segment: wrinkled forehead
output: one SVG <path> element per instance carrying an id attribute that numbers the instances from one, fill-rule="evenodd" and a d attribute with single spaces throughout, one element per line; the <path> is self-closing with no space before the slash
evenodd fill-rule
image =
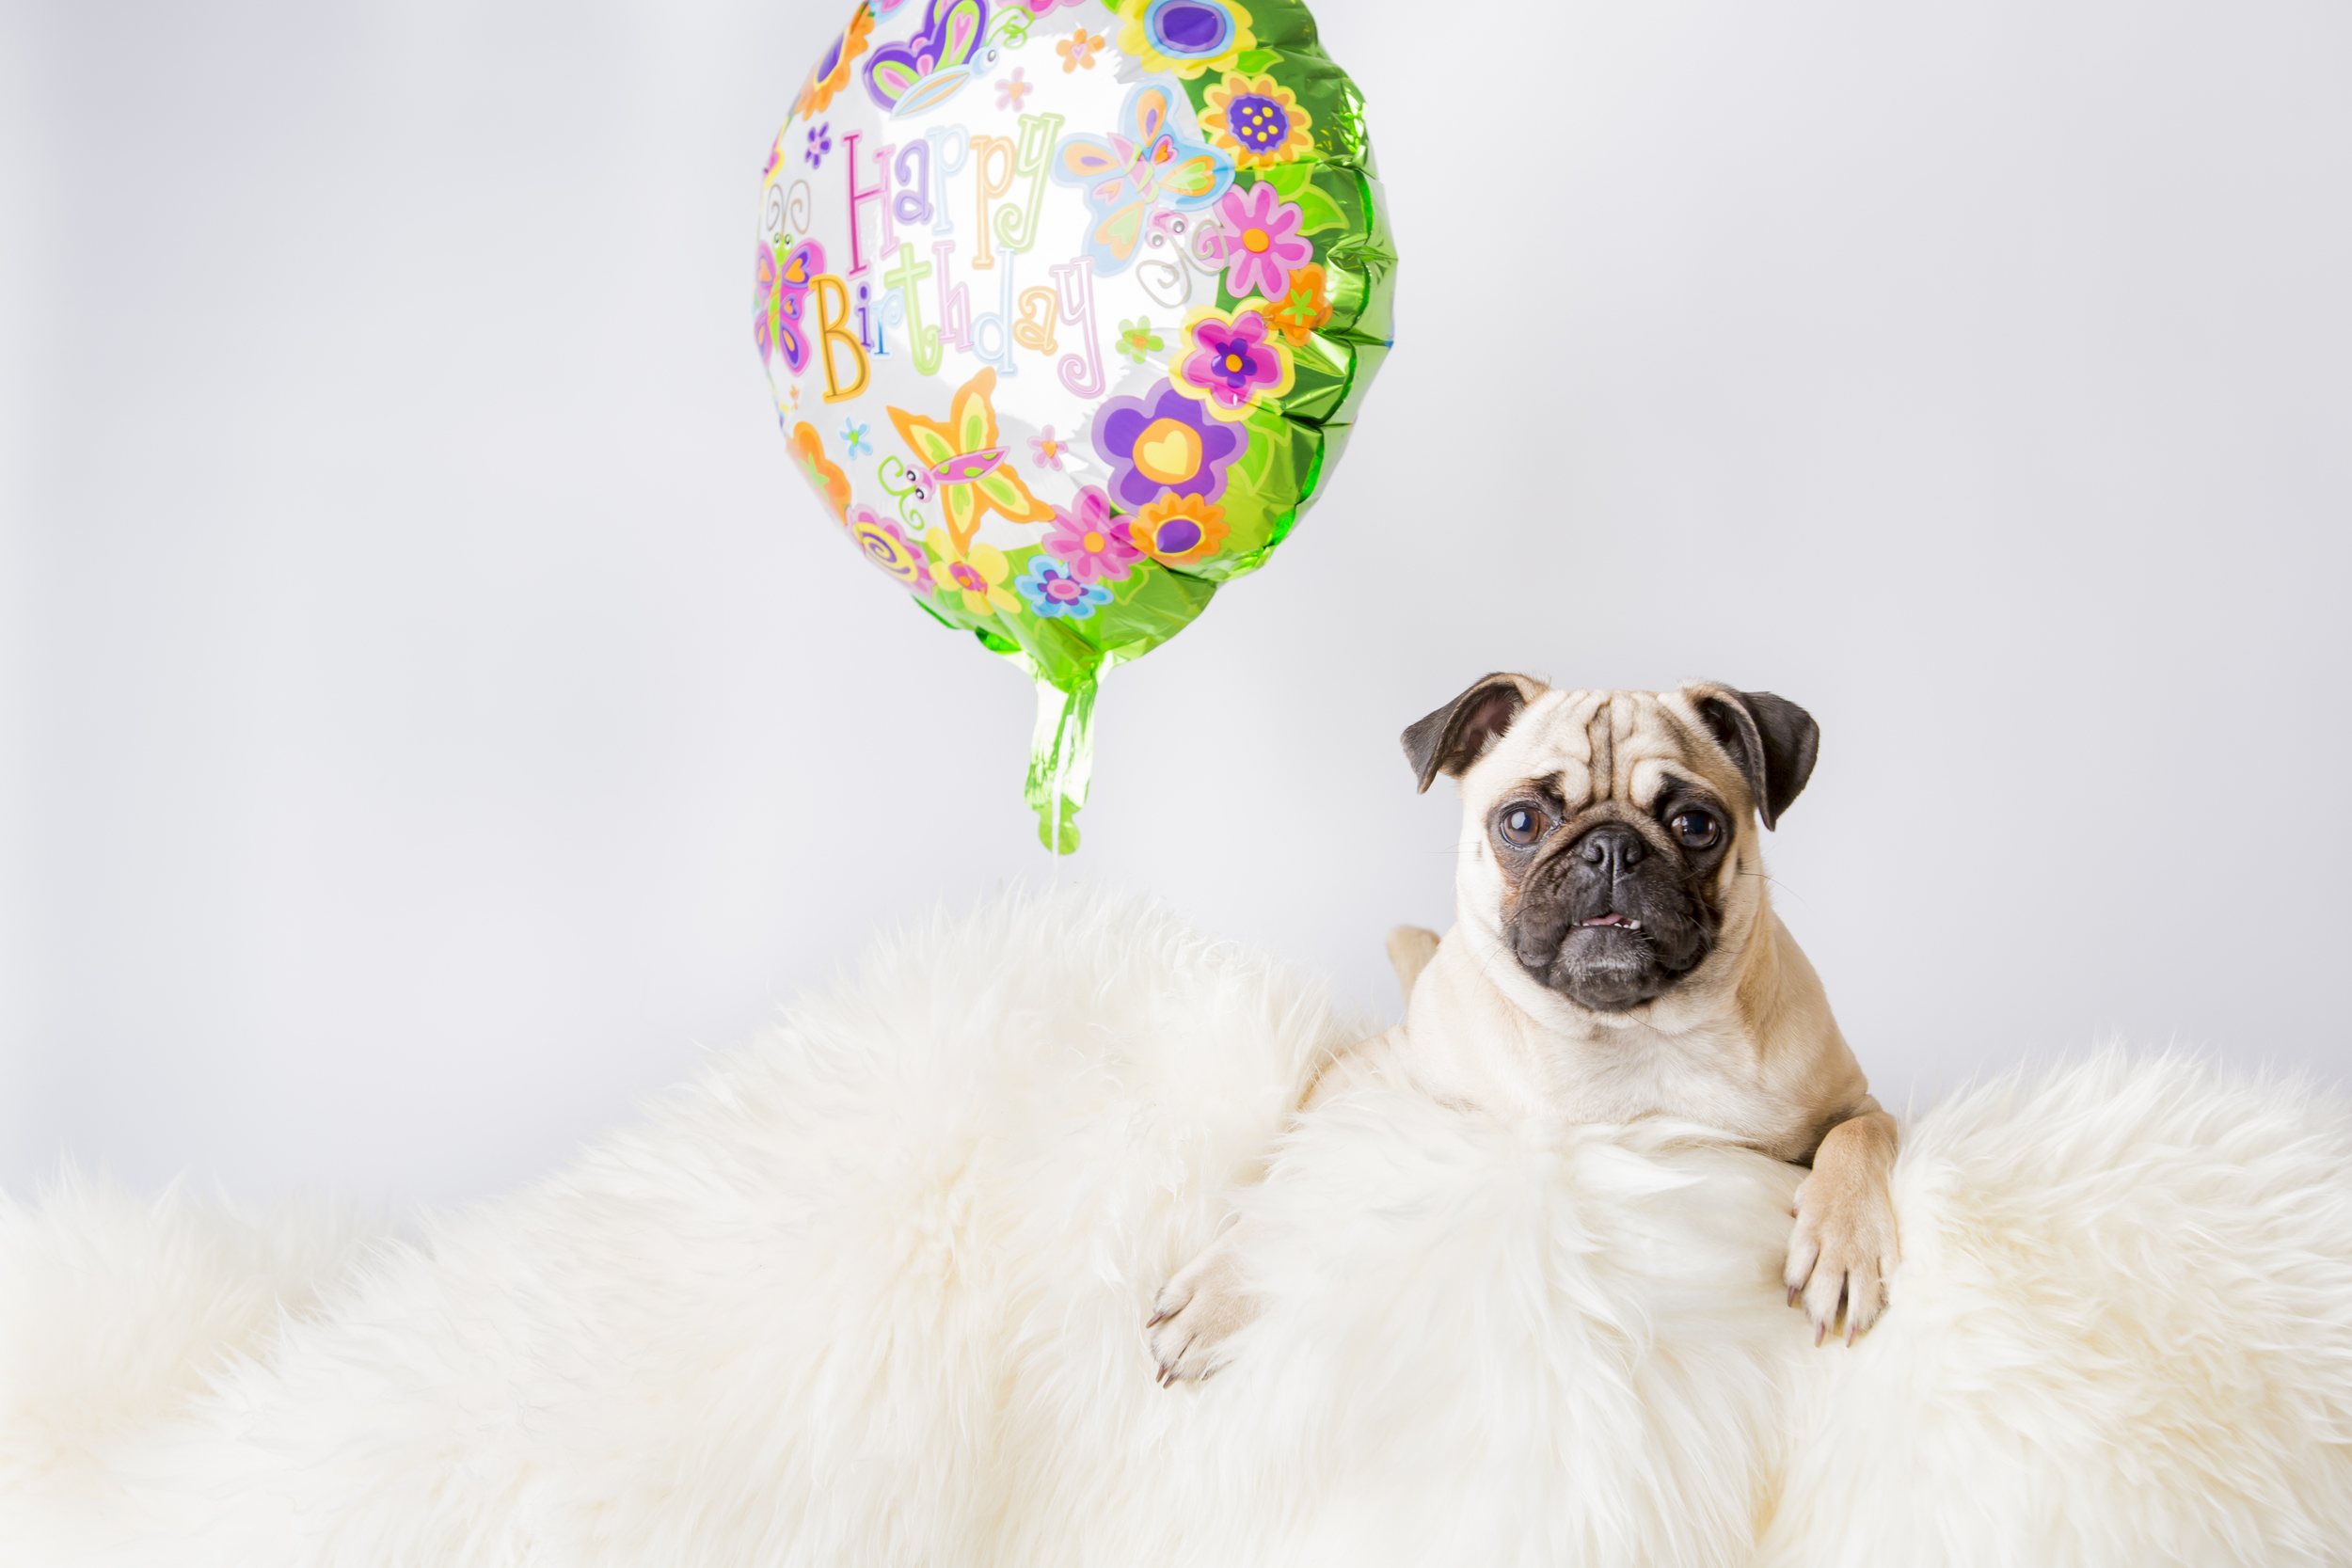
<path id="1" fill-rule="evenodd" d="M 1599 690 L 1546 692 L 1531 705 L 1474 769 L 1481 791 L 1503 790 L 1524 780 L 1549 783 L 1571 811 L 1612 799 L 1647 811 L 1671 778 L 1705 783 L 1729 803 L 1744 799 L 1740 782 L 1686 704 L 1673 693 Z"/>

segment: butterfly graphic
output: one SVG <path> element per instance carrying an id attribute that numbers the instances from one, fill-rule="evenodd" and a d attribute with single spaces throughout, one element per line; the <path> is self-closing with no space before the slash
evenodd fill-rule
<path id="1" fill-rule="evenodd" d="M 1196 210 L 1215 202 L 1232 184 L 1233 164 L 1225 152 L 1179 135 L 1169 128 L 1180 96 L 1166 85 L 1147 84 L 1133 90 L 1124 105 L 1120 129 L 1105 137 L 1074 135 L 1062 139 L 1050 171 L 1055 182 L 1081 187 L 1094 221 L 1084 245 L 1102 277 L 1121 273 L 1134 261 L 1150 215 L 1157 209 Z"/>
<path id="2" fill-rule="evenodd" d="M 985 43 L 991 13 L 986 0 L 928 0 L 920 27 L 903 42 L 875 48 L 864 71 L 872 99 L 893 117 L 919 115 L 948 101 L 973 78 L 993 68 L 1001 52 Z"/>
<path id="3" fill-rule="evenodd" d="M 762 249 L 759 261 L 755 334 L 763 356 L 779 351 L 795 375 L 806 370 L 811 346 L 805 333 L 805 306 L 814 277 L 825 270 L 824 254 L 819 243 L 808 239 L 787 252 Z"/>
<path id="4" fill-rule="evenodd" d="M 959 550 L 969 546 L 984 513 L 993 510 L 1018 523 L 1050 521 L 1054 510 L 1037 499 L 1006 457 L 1009 447 L 1000 443 L 992 400 L 997 372 L 986 366 L 953 393 L 950 419 L 943 423 L 894 406 L 886 408 L 892 422 L 921 463 L 923 483 L 936 487 L 949 532 Z"/>

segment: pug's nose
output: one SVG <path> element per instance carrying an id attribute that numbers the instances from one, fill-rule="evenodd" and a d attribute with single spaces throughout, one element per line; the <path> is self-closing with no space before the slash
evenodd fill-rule
<path id="1" fill-rule="evenodd" d="M 1628 875 L 1645 856 L 1646 847 L 1640 834 L 1631 828 L 1617 824 L 1606 824 L 1591 830 L 1581 841 L 1577 851 L 1584 862 L 1596 867 L 1605 879 L 1613 882 Z"/>

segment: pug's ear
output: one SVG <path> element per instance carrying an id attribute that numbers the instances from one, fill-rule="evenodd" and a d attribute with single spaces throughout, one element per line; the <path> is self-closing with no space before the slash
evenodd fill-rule
<path id="1" fill-rule="evenodd" d="M 1448 704 L 1406 728 L 1401 736 L 1405 752 L 1417 776 L 1417 790 L 1424 793 L 1438 775 L 1457 777 L 1505 733 L 1526 705 L 1549 689 L 1541 682 L 1525 675 L 1498 673 L 1484 677 Z"/>
<path id="2" fill-rule="evenodd" d="M 1815 765 L 1819 743 L 1819 726 L 1805 709 L 1771 692 L 1746 692 L 1715 683 L 1688 686 L 1683 689 L 1712 735 L 1744 773 L 1762 826 L 1771 830 L 1806 784 Z"/>

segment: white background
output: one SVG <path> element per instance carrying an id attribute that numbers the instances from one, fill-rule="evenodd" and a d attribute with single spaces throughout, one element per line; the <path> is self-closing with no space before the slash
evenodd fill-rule
<path id="1" fill-rule="evenodd" d="M 1820 772 L 1771 847 L 1778 896 L 1885 1099 L 2122 1035 L 2345 1075 L 2347 573 L 2352 490 L 2352 16 L 2340 3 L 1985 0 L 1931 8 L 1801 0 L 1455 7 L 1325 0 L 1326 42 L 1366 91 L 1404 259 L 1399 344 L 1326 499 L 1271 565 L 1104 690 L 1086 847 L 1064 876 L 1152 888 L 1212 928 L 1290 953 L 1386 1010 L 1385 927 L 1448 917 L 1453 801 L 1412 795 L 1397 731 L 1493 667 L 1600 686 L 1716 677 L 1805 703 L 1826 732 Z M 854 955 L 881 925 L 1050 870 L 1019 798 L 1032 699 L 1017 673 L 929 622 L 846 546 L 787 463 L 748 334 L 758 168 L 839 3 L 9 4 L 0 62 L 0 1181 L 23 1192 L 68 1155 L 146 1186 L 184 1171 L 250 1197 L 298 1186 L 396 1204 L 487 1193 L 538 1171 Z"/>

